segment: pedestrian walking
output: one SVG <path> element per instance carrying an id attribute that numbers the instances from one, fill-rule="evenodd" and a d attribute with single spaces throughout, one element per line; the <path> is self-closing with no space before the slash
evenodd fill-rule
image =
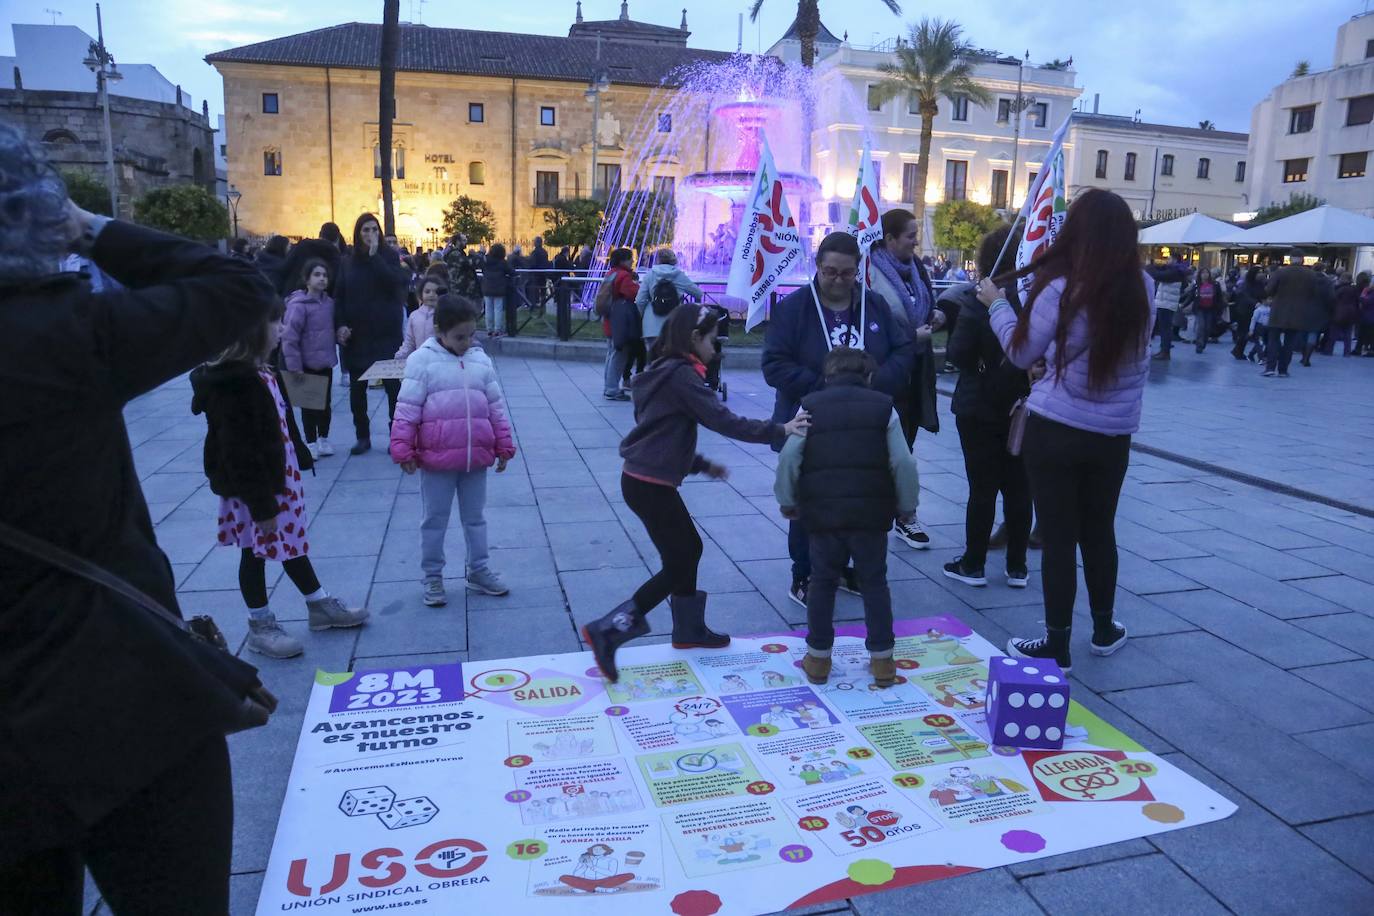
<path id="1" fill-rule="evenodd" d="M 892 604 L 887 579 L 887 536 L 893 517 L 907 519 L 914 515 L 919 499 L 919 475 L 892 398 L 871 388 L 877 364 L 866 351 L 842 346 L 829 351 L 824 363 L 824 388 L 802 398 L 802 409 L 811 419 L 804 436 L 790 437 L 780 451 L 774 491 L 784 517 L 807 528 L 812 572 L 807 597 L 807 650 L 801 666 L 811 684 L 825 684 L 829 677 L 834 639 L 834 605 L 842 574 L 852 560 L 861 587 L 870 671 L 876 685 L 885 689 L 896 682 Z"/>
<path id="2" fill-rule="evenodd" d="M 1187 278 L 1187 271 L 1181 260 L 1176 258 L 1173 262 L 1163 265 L 1152 266 L 1146 270 L 1155 282 L 1155 315 L 1154 334 L 1160 338 L 1160 348 L 1152 358 L 1159 361 L 1169 361 L 1174 340 L 1176 318 L 1181 307 L 1183 288 Z"/>
<path id="3" fill-rule="evenodd" d="M 485 328 L 488 337 L 498 338 L 504 335 L 506 318 L 506 300 L 514 281 L 515 276 L 513 266 L 507 262 L 505 245 L 498 243 L 492 246 L 482 264 L 481 288 L 485 313 Z"/>
<path id="4" fill-rule="evenodd" d="M 1264 296 L 1264 287 L 1261 268 L 1252 265 L 1235 283 L 1230 296 L 1229 319 L 1232 330 L 1233 343 L 1232 354 L 1235 359 L 1242 361 L 1246 360 L 1245 347 L 1250 335 L 1250 330 L 1255 310 Z"/>
<path id="5" fill-rule="evenodd" d="M 239 586 L 250 616 L 247 649 L 276 659 L 301 655 L 304 645 L 281 626 L 268 602 L 265 568 L 267 560 L 279 562 L 306 602 L 310 631 L 360 626 L 369 616 L 365 609 L 349 607 L 323 589 L 308 556 L 308 517 L 301 472 L 313 469 L 313 462 L 300 437 L 290 403 L 279 377 L 266 363 L 279 341 L 283 309 L 275 304 L 267 319 L 208 363 L 191 372 L 192 413 L 206 416 L 207 428 L 203 468 L 211 490 L 219 496 L 217 543 L 240 550 Z"/>
<path id="6" fill-rule="evenodd" d="M 604 375 L 604 397 L 608 400 L 628 401 L 630 397 L 621 384 L 628 376 L 629 359 L 642 338 L 642 333 L 638 310 L 635 306 L 640 287 L 633 272 L 633 252 L 627 248 L 617 248 L 611 252 L 608 262 L 608 272 L 602 279 L 595 298 L 595 312 L 602 320 L 603 333 L 607 339 L 607 353 Z"/>
<path id="7" fill-rule="evenodd" d="M 1054 659 L 1066 672 L 1071 668 L 1070 638 L 1077 588 L 1077 554 L 1081 551 L 1093 625 L 1091 652 L 1106 656 L 1120 649 L 1127 637 L 1127 629 L 1113 618 L 1118 562 L 1114 525 L 1117 503 L 1129 460 L 1131 435 L 1139 428 L 1143 388 L 1148 374 L 1148 339 L 1152 318 L 1153 283 L 1141 268 L 1134 216 L 1124 200 L 1108 190 L 1086 189 L 1076 197 L 1055 240 L 1046 251 L 1007 280 L 1034 273 L 1024 309 L 1018 315 L 996 283 L 984 279 L 978 297 L 989 309 L 989 322 L 1011 361 L 1025 370 L 1044 358 L 1047 373 L 1033 385 L 1027 404 L 1029 413 L 1022 448 L 1043 541 L 1042 575 L 1046 632 L 1040 637 L 1010 639 L 1006 651 L 1017 657 Z"/>
<path id="8" fill-rule="evenodd" d="M 1361 293 L 1369 286 L 1370 280 L 1369 274 L 1362 272 L 1354 283 L 1349 272 L 1344 272 L 1333 291 L 1333 311 L 1322 352 L 1326 355 L 1334 355 L 1335 342 L 1340 341 L 1343 345 L 1343 357 L 1357 355 L 1358 349 L 1352 349 L 1354 332 L 1359 320 L 1359 301 Z"/>
<path id="9" fill-rule="evenodd" d="M 516 451 L 505 401 L 491 358 L 479 347 L 473 346 L 478 314 L 477 304 L 451 293 L 440 298 L 434 310 L 435 335 L 426 338 L 406 360 L 406 371 L 391 437 L 390 456 L 408 475 L 420 471 L 420 492 L 424 516 L 421 526 L 423 600 L 429 606 L 443 606 L 447 601 L 443 580 L 445 563 L 444 541 L 454 497 L 458 499 L 466 552 L 465 576 L 467 589 L 499 597 L 510 591 L 498 574 L 491 569 L 485 515 L 487 468 L 503 473 Z"/>
<path id="10" fill-rule="evenodd" d="M 700 300 L 702 296 L 702 289 L 678 267 L 676 252 L 666 248 L 658 251 L 655 263 L 644 276 L 635 299 L 635 304 L 641 316 L 642 345 L 647 351 L 652 348 L 667 318 L 687 296 Z"/>
<path id="11" fill-rule="evenodd" d="M 1196 283 L 1186 291 L 1181 302 L 1186 307 L 1191 307 L 1195 322 L 1194 339 L 1195 351 L 1200 354 L 1204 352 L 1218 317 L 1226 306 L 1226 297 L 1220 283 L 1214 281 L 1210 269 L 1203 268 L 1199 271 Z"/>
<path id="12" fill-rule="evenodd" d="M 1301 349 L 1303 365 L 1310 365 L 1310 335 L 1326 327 L 1329 322 L 1328 300 L 1331 294 L 1330 288 L 1323 275 L 1302 265 L 1302 253 L 1296 252 L 1289 255 L 1289 265 L 1279 269 L 1272 274 L 1266 288 L 1271 307 L 1268 326 L 1264 376 L 1286 378 L 1295 349 Z"/>
<path id="13" fill-rule="evenodd" d="M 357 439 L 350 453 L 358 456 L 371 448 L 369 412 L 367 398 L 368 383 L 359 378 L 377 361 L 391 359 L 402 341 L 408 274 L 395 247 L 382 243 L 381 226 L 374 214 L 364 213 L 355 221 L 352 255 L 344 261 L 336 288 L 335 317 L 338 341 L 342 349 L 342 359 L 350 380 L 350 407 Z M 387 399 L 389 421 L 394 415 L 400 379 L 383 379 L 382 384 Z"/>
<path id="14" fill-rule="evenodd" d="M 697 589 L 697 571 L 704 546 L 678 490 L 687 475 L 701 472 L 714 479 L 727 479 L 728 469 L 696 453 L 698 426 L 739 441 L 771 444 L 780 449 L 786 435 L 806 429 L 806 414 L 791 416 L 786 424 L 743 418 L 729 411 L 705 384 L 706 363 L 713 358 L 718 311 L 706 305 L 684 304 L 671 313 L 658 338 L 652 364 L 632 384 L 636 425 L 621 443 L 622 471 L 621 486 L 626 505 L 639 518 L 660 555 L 661 569 L 638 588 L 632 597 L 581 630 L 602 674 L 613 684 L 619 680 L 614 654 L 621 645 L 650 631 L 646 615 L 667 599 L 672 613 L 672 643 L 675 648 L 721 648 L 729 644 L 729 635 L 713 632 L 705 623 L 706 593 Z"/>
<path id="15" fill-rule="evenodd" d="M 324 409 L 301 408 L 301 420 L 306 446 L 312 459 L 335 455 L 335 451 L 328 438 L 332 419 L 332 384 L 334 367 L 338 364 L 335 325 L 335 306 L 327 291 L 332 279 L 328 265 L 323 259 L 311 259 L 302 264 L 295 288 L 287 298 L 285 317 L 281 338 L 282 359 L 285 370 L 293 373 L 319 376 L 326 380 Z"/>

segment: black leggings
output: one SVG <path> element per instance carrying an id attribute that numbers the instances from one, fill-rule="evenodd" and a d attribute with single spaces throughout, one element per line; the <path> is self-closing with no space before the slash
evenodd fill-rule
<path id="1" fill-rule="evenodd" d="M 315 442 L 319 437 L 328 438 L 332 416 L 332 390 L 333 368 L 304 369 L 305 373 L 323 377 L 327 380 L 325 406 L 322 410 L 302 408 L 301 415 L 304 439 L 308 443 Z"/>
<path id="2" fill-rule="evenodd" d="M 228 912 L 233 826 L 233 800 L 229 758 L 224 738 L 216 737 L 200 746 L 99 821 L 69 846 L 36 852 L 0 870 L 0 912 L 9 916 L 78 916 L 83 910 L 84 869 L 89 869 L 108 908 L 118 914 L 211 914 Z"/>
<path id="3" fill-rule="evenodd" d="M 370 424 L 367 393 L 369 382 L 358 380 L 350 374 L 350 408 L 354 424 L 356 437 L 359 441 L 370 440 Z M 383 379 L 383 385 L 388 403 L 388 418 L 393 420 L 401 383 L 401 379 Z"/>
<path id="4" fill-rule="evenodd" d="M 645 582 L 634 594 L 633 601 L 639 613 L 646 614 L 670 596 L 694 596 L 696 592 L 698 565 L 703 552 L 703 543 L 677 488 L 666 485 L 650 483 L 622 474 L 622 493 L 627 505 L 643 523 L 660 556 L 662 568 Z"/>
<path id="5" fill-rule="evenodd" d="M 242 548 L 239 570 L 239 581 L 241 593 L 250 611 L 268 606 L 268 595 L 266 585 L 265 560 L 254 556 L 251 548 Z M 305 555 L 282 561 L 283 569 L 302 595 L 309 595 L 319 590 L 321 586 L 309 558 Z"/>
<path id="6" fill-rule="evenodd" d="M 989 421 L 957 416 L 956 422 L 963 454 L 969 490 L 966 512 L 965 568 L 984 568 L 990 536 L 995 519 L 997 495 L 1002 492 L 1007 530 L 1007 569 L 1021 569 L 1025 567 L 1032 517 L 1030 489 L 1022 457 L 1010 455 L 1007 448 L 1010 421 Z"/>
<path id="7" fill-rule="evenodd" d="M 1043 545 L 1042 574 L 1046 626 L 1057 628 L 1071 627 L 1077 587 L 1077 553 L 1081 550 L 1084 574 L 1094 625 L 1105 626 L 1112 618 L 1118 567 L 1114 523 L 1120 492 L 1129 461 L 1130 435 L 1109 436 L 1082 430 L 1030 414 L 1023 444 L 1023 456 L 1029 478 Z"/>

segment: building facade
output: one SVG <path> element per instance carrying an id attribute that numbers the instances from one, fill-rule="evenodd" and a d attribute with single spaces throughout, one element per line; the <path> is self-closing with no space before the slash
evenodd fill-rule
<path id="1" fill-rule="evenodd" d="M 1249 154 L 1251 165 L 1248 210 L 1288 201 L 1293 194 L 1311 194 L 1333 205 L 1374 217 L 1374 179 L 1368 174 L 1374 143 L 1374 14 L 1368 13 L 1354 17 L 1338 27 L 1332 68 L 1290 79 L 1277 86 L 1252 109 Z"/>

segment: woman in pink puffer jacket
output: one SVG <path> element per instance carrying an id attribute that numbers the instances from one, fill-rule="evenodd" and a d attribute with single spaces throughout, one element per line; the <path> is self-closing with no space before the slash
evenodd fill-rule
<path id="1" fill-rule="evenodd" d="M 493 364 L 483 350 L 471 347 L 478 314 L 476 304 L 457 296 L 443 296 L 435 309 L 435 333 L 408 357 L 391 434 L 390 456 L 408 473 L 421 472 L 420 490 L 424 515 L 421 532 L 425 603 L 434 607 L 447 603 L 443 585 L 444 539 L 455 492 L 458 497 L 467 553 L 466 588 L 501 596 L 509 590 L 489 567 L 485 515 L 486 469 L 494 464 L 499 474 L 516 452 L 504 400 Z"/>
<path id="2" fill-rule="evenodd" d="M 295 280 L 296 289 L 286 298 L 286 309 L 281 335 L 282 358 L 285 369 L 294 373 L 306 373 L 323 377 L 327 380 L 324 410 L 301 408 L 302 430 L 312 458 L 331 456 L 335 451 L 327 440 L 330 431 L 333 369 L 338 363 L 336 333 L 334 325 L 334 302 L 327 292 L 330 279 L 329 267 L 323 259 L 312 258 L 303 265 L 301 273 Z"/>

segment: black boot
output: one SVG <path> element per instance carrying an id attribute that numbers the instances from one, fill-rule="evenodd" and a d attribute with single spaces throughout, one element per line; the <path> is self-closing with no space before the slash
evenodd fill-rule
<path id="1" fill-rule="evenodd" d="M 650 632 L 650 628 L 645 617 L 637 609 L 634 602 L 630 599 L 606 615 L 584 626 L 581 631 L 584 639 L 593 652 L 596 663 L 604 676 L 612 683 L 618 683 L 618 671 L 615 661 L 615 652 L 624 643 Z"/>
<path id="2" fill-rule="evenodd" d="M 673 619 L 672 644 L 675 649 L 709 648 L 722 648 L 730 644 L 730 636 L 714 632 L 704 623 L 704 614 L 707 595 L 702 591 L 697 591 L 693 597 L 679 596 L 671 596 L 669 601 Z"/>

